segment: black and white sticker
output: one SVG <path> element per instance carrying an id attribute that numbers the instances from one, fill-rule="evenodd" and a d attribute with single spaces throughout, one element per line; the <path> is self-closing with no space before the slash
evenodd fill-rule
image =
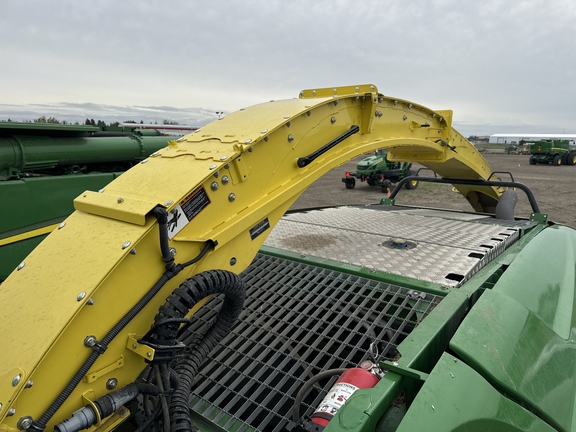
<path id="1" fill-rule="evenodd" d="M 256 239 L 259 236 L 263 233 L 270 228 L 269 218 L 266 218 L 260 222 L 250 229 L 250 235 L 252 240 Z"/>
<path id="2" fill-rule="evenodd" d="M 168 233 L 170 240 L 177 234 L 207 206 L 211 203 L 203 187 L 202 186 L 190 194 L 171 210 L 168 222 Z"/>

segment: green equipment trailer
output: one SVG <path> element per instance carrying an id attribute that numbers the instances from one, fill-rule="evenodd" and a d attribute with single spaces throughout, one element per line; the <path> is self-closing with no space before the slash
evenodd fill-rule
<path id="1" fill-rule="evenodd" d="M 0 283 L 20 263 L 21 259 L 29 253 L 74 210 L 73 199 L 86 190 L 99 190 L 133 165 L 144 160 L 153 152 L 165 146 L 172 137 L 158 135 L 152 131 L 102 132 L 100 127 L 35 123 L 0 122 L 0 232 Z"/>
<path id="2" fill-rule="evenodd" d="M 551 164 L 555 166 L 564 165 L 576 165 L 576 152 L 571 150 L 569 140 L 538 140 L 540 141 L 529 142 L 525 143 L 530 146 L 531 155 L 528 162 L 532 165 L 541 164 Z"/>

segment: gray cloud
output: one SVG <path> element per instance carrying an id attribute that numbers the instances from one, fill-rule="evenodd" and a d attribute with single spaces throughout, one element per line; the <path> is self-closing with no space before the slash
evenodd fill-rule
<path id="1" fill-rule="evenodd" d="M 67 103 L 130 107 L 204 107 L 209 113 L 218 110 L 230 111 L 272 99 L 293 98 L 301 89 L 374 82 L 382 93 L 417 102 L 435 109 L 454 109 L 456 123 L 468 127 L 498 127 L 502 125 L 574 130 L 576 55 L 573 48 L 572 25 L 576 17 L 576 4 L 571 0 L 478 1 L 466 0 L 329 0 L 303 1 L 247 0 L 240 2 L 218 0 L 132 1 L 118 2 L 103 0 L 88 3 L 66 0 L 51 3 L 29 0 L 4 0 L 0 5 L 4 25 L 0 27 L 0 47 L 4 59 L 0 74 L 0 103 L 15 105 Z"/>

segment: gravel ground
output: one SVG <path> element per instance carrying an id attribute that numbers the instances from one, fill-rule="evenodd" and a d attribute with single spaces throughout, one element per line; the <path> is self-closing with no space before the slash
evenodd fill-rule
<path id="1" fill-rule="evenodd" d="M 527 155 L 502 155 L 488 154 L 484 156 L 494 171 L 510 172 L 516 181 L 524 184 L 532 190 L 542 213 L 547 213 L 552 221 L 564 224 L 576 229 L 576 195 L 572 189 L 576 182 L 576 166 L 529 165 Z M 354 171 L 357 161 L 362 158 L 357 158 L 329 172 L 313 184 L 293 205 L 291 209 L 336 205 L 377 203 L 384 196 L 379 187 L 372 187 L 357 181 L 355 189 L 347 190 L 341 180 L 346 171 Z M 421 183 L 416 190 L 403 190 L 397 195 L 396 204 L 401 204 L 472 211 L 471 207 L 465 199 L 452 191 L 451 185 L 442 185 L 426 183 Z M 532 212 L 528 200 L 522 191 L 518 191 L 519 200 L 516 206 L 516 216 L 526 217 Z M 504 181 L 510 178 L 506 175 L 499 175 Z M 424 171 L 420 175 L 427 176 L 429 172 Z M 421 166 L 413 164 L 414 169 Z"/>

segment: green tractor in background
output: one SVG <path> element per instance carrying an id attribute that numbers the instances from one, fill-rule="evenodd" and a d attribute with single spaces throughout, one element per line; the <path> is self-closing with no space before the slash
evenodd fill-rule
<path id="1" fill-rule="evenodd" d="M 412 164 L 407 162 L 392 162 L 388 161 L 387 156 L 388 152 L 382 149 L 378 149 L 375 154 L 360 161 L 357 165 L 356 172 L 346 172 L 345 176 L 342 181 L 347 189 L 354 189 L 357 178 L 362 182 L 366 181 L 371 186 L 380 186 L 384 193 L 388 192 L 392 184 L 398 182 L 406 177 L 413 176 L 417 176 L 417 172 L 411 170 Z M 406 189 L 414 189 L 418 187 L 418 180 L 412 180 L 405 184 Z"/>
<path id="2" fill-rule="evenodd" d="M 530 165 L 543 164 L 551 164 L 556 166 L 561 165 L 576 165 L 576 152 L 570 150 L 570 142 L 567 140 L 540 140 L 525 143 L 531 146 L 531 155 L 529 161 Z"/>

